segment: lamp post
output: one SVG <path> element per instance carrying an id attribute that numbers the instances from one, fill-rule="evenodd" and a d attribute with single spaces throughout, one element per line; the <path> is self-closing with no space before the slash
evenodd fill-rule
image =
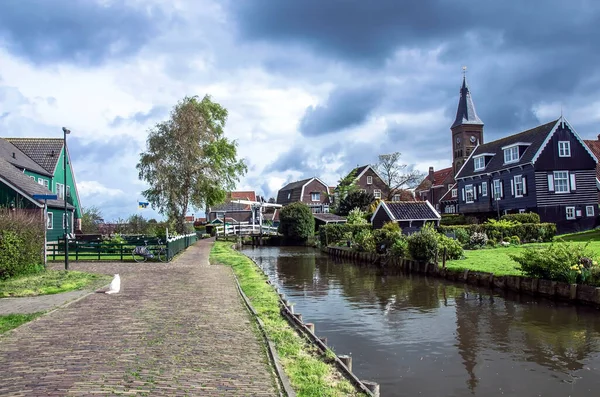
<path id="1" fill-rule="evenodd" d="M 63 185 L 64 214 L 63 217 L 64 234 L 65 242 L 65 270 L 69 270 L 69 262 L 68 229 L 68 218 L 67 199 L 66 195 L 67 177 L 67 153 L 66 138 L 67 134 L 70 134 L 70 130 L 65 127 L 62 127 L 63 133 L 63 145 L 64 147 L 63 152 L 64 156 L 63 159 L 63 178 L 64 176 Z"/>

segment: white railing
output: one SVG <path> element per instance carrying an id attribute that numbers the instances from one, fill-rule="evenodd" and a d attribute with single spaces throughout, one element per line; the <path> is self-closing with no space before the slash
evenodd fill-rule
<path id="1" fill-rule="evenodd" d="M 277 234 L 278 227 L 262 225 L 262 231 L 260 225 L 252 224 L 235 224 L 237 225 L 216 226 L 216 233 L 218 236 L 229 235 L 249 235 L 253 234 L 257 235 L 261 233 L 264 234 L 273 235 Z"/>

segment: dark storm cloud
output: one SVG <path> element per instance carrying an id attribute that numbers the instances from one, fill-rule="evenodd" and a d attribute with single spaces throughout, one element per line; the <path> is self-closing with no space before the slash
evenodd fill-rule
<path id="1" fill-rule="evenodd" d="M 153 106 L 149 111 L 145 112 L 138 112 L 128 117 L 117 116 L 108 124 L 112 127 L 116 127 L 132 122 L 143 124 L 150 120 L 153 120 L 161 117 L 167 114 L 167 108 L 162 106 Z"/>
<path id="2" fill-rule="evenodd" d="M 146 9 L 135 9 L 120 2 L 99 2 L 92 0 L 4 0 L 0 6 L 0 38 L 4 39 L 9 51 L 36 64 L 67 62 L 89 65 L 101 64 L 105 59 L 126 57 L 135 53 L 156 34 L 165 18 L 156 8 L 151 13 Z"/>
<path id="3" fill-rule="evenodd" d="M 342 88 L 335 89 L 329 96 L 325 104 L 314 106 L 310 106 L 306 109 L 305 113 L 300 121 L 299 128 L 300 132 L 306 136 L 317 136 L 339 131 L 349 127 L 357 126 L 363 123 L 380 102 L 382 94 L 382 90 L 380 86 L 362 86 L 364 87 Z"/>

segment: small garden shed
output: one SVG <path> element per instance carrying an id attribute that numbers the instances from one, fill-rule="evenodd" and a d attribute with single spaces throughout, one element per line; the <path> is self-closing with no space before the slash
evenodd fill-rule
<path id="1" fill-rule="evenodd" d="M 427 222 L 435 222 L 437 226 L 442 217 L 428 201 L 381 202 L 377 207 L 371 219 L 373 229 L 378 229 L 388 222 L 393 222 L 398 223 L 404 234 L 410 234 L 419 230 Z"/>

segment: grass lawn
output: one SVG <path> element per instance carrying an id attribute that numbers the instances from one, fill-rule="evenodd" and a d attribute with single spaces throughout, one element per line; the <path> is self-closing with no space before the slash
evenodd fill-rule
<path id="1" fill-rule="evenodd" d="M 355 391 L 353 386 L 335 370 L 334 366 L 325 362 L 323 358 L 314 347 L 301 338 L 280 314 L 277 295 L 270 285 L 266 284 L 264 275 L 257 269 L 255 264 L 247 257 L 230 248 L 231 243 L 225 242 L 216 242 L 210 254 L 210 261 L 231 266 L 239 281 L 243 291 L 248 297 L 259 316 L 264 323 L 266 333 L 274 345 L 281 360 L 282 367 L 289 378 L 293 388 L 299 397 L 349 396 L 364 395 Z"/>
<path id="2" fill-rule="evenodd" d="M 519 254 L 524 247 L 539 246 L 549 245 L 551 243 L 544 243 L 542 244 L 525 244 L 520 246 L 500 247 L 491 249 L 469 250 L 464 250 L 465 259 L 448 261 L 446 266 L 450 269 L 459 270 L 467 270 L 489 272 L 499 276 L 506 275 L 521 275 L 519 265 L 508 256 Z M 600 258 L 600 229 L 591 231 L 557 236 L 556 239 L 582 244 L 589 243 L 587 248 Z"/>
<path id="3" fill-rule="evenodd" d="M 44 312 L 37 312 L 39 313 L 27 314 L 14 314 L 4 315 L 0 316 L 0 334 L 1 334 L 11 329 L 15 328 L 40 316 Z"/>
<path id="4" fill-rule="evenodd" d="M 42 295 L 53 294 L 75 290 L 88 289 L 96 289 L 110 282 L 112 276 L 100 274 L 88 273 L 76 271 L 52 270 L 47 270 L 41 273 L 0 281 L 0 297 L 16 297 Z"/>

